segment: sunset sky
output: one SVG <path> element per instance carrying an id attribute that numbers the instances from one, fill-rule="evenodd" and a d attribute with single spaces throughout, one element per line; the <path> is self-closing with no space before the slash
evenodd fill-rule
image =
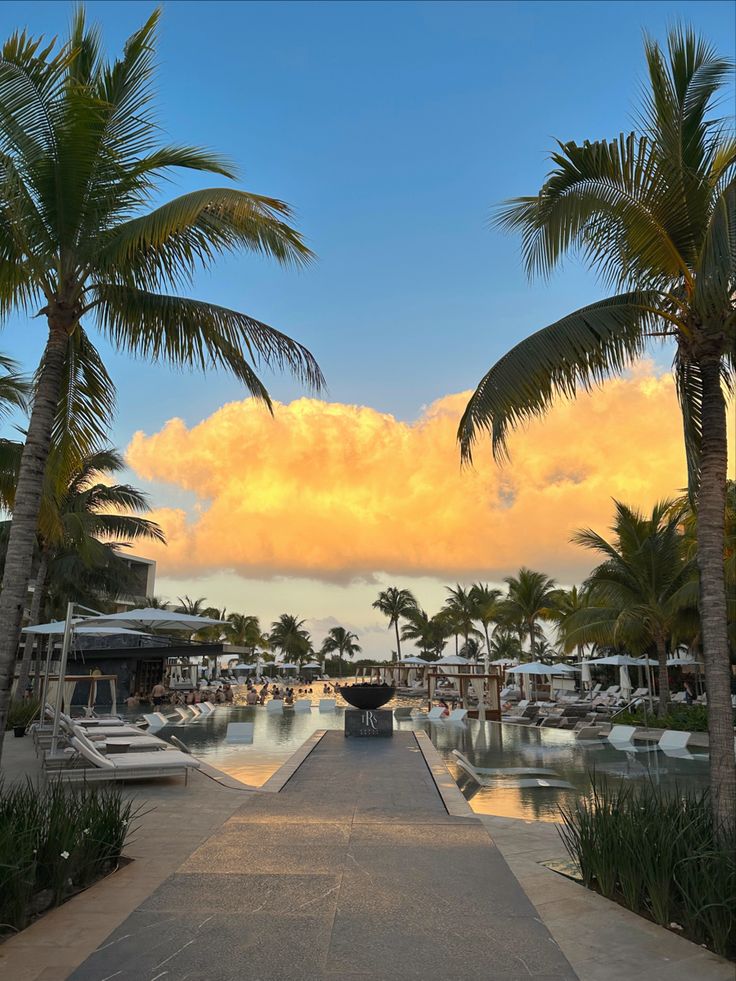
<path id="1" fill-rule="evenodd" d="M 538 190 L 555 140 L 612 138 L 632 127 L 643 73 L 642 31 L 660 38 L 676 19 L 690 23 L 733 58 L 736 23 L 734 3 L 198 3 L 163 3 L 158 88 L 163 138 L 213 147 L 238 163 L 243 188 L 288 200 L 318 262 L 297 273 L 247 255 L 225 260 L 195 283 L 193 295 L 246 311 L 306 343 L 320 361 L 329 389 L 319 400 L 284 377 L 263 375 L 277 405 L 273 419 L 224 374 L 180 374 L 157 365 L 132 362 L 100 345 L 120 392 L 112 442 L 126 451 L 131 481 L 148 491 L 170 543 L 156 552 L 160 596 L 205 596 L 211 604 L 260 616 L 265 627 L 282 611 L 308 618 L 317 642 L 337 622 L 357 631 L 369 656 L 390 656 L 390 635 L 370 604 L 383 584 L 408 585 L 431 614 L 442 604 L 445 582 L 500 581 L 524 563 L 573 584 L 585 575 L 590 559 L 568 543 L 574 528 L 609 526 L 612 496 L 642 507 L 685 486 L 680 423 L 670 375 L 671 350 L 657 347 L 632 374 L 555 411 L 511 439 L 512 462 L 499 469 L 482 446 L 474 471 L 461 470 L 454 431 L 470 390 L 496 359 L 526 334 L 603 295 L 603 287 L 571 260 L 548 282 L 526 282 L 516 241 L 488 227 L 493 204 Z M 25 26 L 33 33 L 64 34 L 72 6 L 64 3 L 3 3 L 3 34 Z M 88 3 L 111 52 L 147 17 L 152 3 Z M 40 322 L 15 318 L 6 329 L 0 348 L 35 368 L 44 342 Z M 185 175 L 163 190 L 166 197 L 212 183 Z"/>

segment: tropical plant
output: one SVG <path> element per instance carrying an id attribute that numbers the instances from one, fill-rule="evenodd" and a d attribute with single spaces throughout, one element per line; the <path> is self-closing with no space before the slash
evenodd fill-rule
<path id="1" fill-rule="evenodd" d="M 281 614 L 277 621 L 272 622 L 269 638 L 270 647 L 278 651 L 289 660 L 300 662 L 306 659 L 312 653 L 312 645 L 309 633 L 304 627 L 305 620 L 289 614 Z"/>
<path id="2" fill-rule="evenodd" d="M 122 471 L 126 465 L 118 451 L 110 448 L 75 458 L 55 445 L 47 461 L 37 532 L 37 564 L 28 624 L 40 623 L 48 592 L 60 599 L 63 595 L 81 603 L 90 600 L 89 580 L 94 579 L 98 597 L 130 581 L 127 565 L 118 557 L 118 550 L 138 540 L 166 541 L 159 525 L 141 516 L 150 510 L 147 495 L 128 484 L 109 484 L 105 478 Z M 0 449 L 0 496 L 12 515 L 15 511 L 17 482 L 23 448 L 20 443 L 5 441 Z M 29 634 L 25 641 L 15 696 L 23 697 L 28 680 L 34 635 Z"/>
<path id="3" fill-rule="evenodd" d="M 456 653 L 457 651 L 457 637 L 462 634 L 465 649 L 469 649 L 469 642 L 471 637 L 481 637 L 480 633 L 474 626 L 474 622 L 477 616 L 477 608 L 471 587 L 471 590 L 456 583 L 455 587 L 445 587 L 449 595 L 445 602 L 443 609 L 448 622 L 452 624 L 456 639 Z"/>
<path id="4" fill-rule="evenodd" d="M 490 644 L 489 653 L 492 660 L 521 660 L 523 652 L 520 641 L 516 633 L 504 626 L 499 626 L 494 630 Z"/>
<path id="5" fill-rule="evenodd" d="M 490 624 L 498 624 L 502 616 L 502 609 L 501 605 L 502 591 L 479 582 L 473 585 L 470 590 L 470 600 L 473 607 L 474 617 L 482 626 L 485 639 L 486 650 L 490 655 L 491 645 L 489 633 Z"/>
<path id="6" fill-rule="evenodd" d="M 178 597 L 177 601 L 179 605 L 176 608 L 175 612 L 182 613 L 194 616 L 201 616 L 205 615 L 206 608 L 206 599 L 202 597 L 194 599 L 185 594 L 183 597 Z"/>
<path id="7" fill-rule="evenodd" d="M 227 618 L 229 622 L 224 628 L 224 634 L 227 641 L 232 644 L 248 648 L 253 656 L 258 647 L 266 647 L 267 639 L 261 630 L 258 616 L 235 613 L 231 613 Z"/>
<path id="8" fill-rule="evenodd" d="M 166 610 L 170 609 L 170 603 L 166 598 L 153 595 L 144 597 L 143 596 L 141 604 L 143 608 Z"/>
<path id="9" fill-rule="evenodd" d="M 359 638 L 356 634 L 341 626 L 337 626 L 330 629 L 322 644 L 320 653 L 325 656 L 337 653 L 339 675 L 342 676 L 342 662 L 344 657 L 352 658 L 363 650 L 357 642 Z"/>
<path id="10" fill-rule="evenodd" d="M 426 659 L 435 660 L 441 657 L 446 645 L 447 638 L 451 635 L 452 629 L 445 618 L 438 614 L 431 617 L 424 610 L 417 607 L 407 615 L 407 621 L 401 629 L 401 639 L 414 641 Z"/>
<path id="11" fill-rule="evenodd" d="M 224 253 L 249 249 L 285 264 L 304 264 L 312 255 L 289 223 L 290 210 L 283 202 L 230 187 L 195 190 L 149 210 L 163 180 L 176 167 L 234 178 L 234 168 L 217 154 L 186 146 L 160 143 L 161 126 L 154 116 L 154 59 L 158 10 L 128 39 L 121 57 L 112 63 L 103 59 L 99 32 L 87 26 L 82 7 L 74 15 L 69 40 L 60 46 L 17 32 L 4 44 L 0 57 L 0 314 L 34 311 L 47 326 L 47 341 L 36 378 L 33 404 L 18 478 L 15 513 L 9 537 L 0 604 L 0 739 L 7 706 L 22 609 L 31 569 L 46 464 L 55 430 L 63 432 L 71 423 L 98 444 L 114 404 L 113 386 L 87 331 L 92 323 L 117 350 L 148 360 L 204 370 L 213 367 L 230 371 L 253 396 L 270 408 L 269 394 L 255 372 L 260 364 L 286 369 L 315 389 L 322 385 L 321 373 L 311 353 L 284 334 L 240 312 L 179 295 L 198 268 L 208 268 Z M 70 388 L 69 377 L 85 379 Z"/>
<path id="12" fill-rule="evenodd" d="M 644 354 L 650 337 L 675 343 L 674 374 L 683 420 L 690 495 L 696 503 L 701 625 L 710 721 L 711 787 L 716 823 L 736 823 L 736 770 L 730 711 L 730 672 L 723 559 L 725 495 L 728 457 L 726 399 L 736 380 L 736 152 L 731 117 L 721 121 L 712 114 L 719 95 L 732 76 L 732 65 L 690 29 L 676 27 L 669 31 L 666 54 L 654 39 L 644 41 L 650 81 L 640 116 L 640 130 L 607 142 L 561 142 L 552 157 L 553 167 L 539 193 L 507 202 L 497 217 L 500 227 L 521 232 L 524 263 L 529 274 L 550 274 L 566 252 L 576 251 L 617 291 L 612 296 L 570 314 L 519 343 L 484 376 L 469 401 L 458 429 L 462 455 L 468 461 L 481 431 L 490 432 L 496 457 L 505 455 L 508 431 L 546 412 L 558 397 L 570 398 L 623 371 Z"/>
<path id="13" fill-rule="evenodd" d="M 516 576 L 505 577 L 508 593 L 502 604 L 501 611 L 502 622 L 507 625 L 513 625 L 517 632 L 522 650 L 525 637 L 529 637 L 532 661 L 537 655 L 537 646 L 543 636 L 539 621 L 553 618 L 559 592 L 555 581 L 545 574 L 522 567 Z"/>
<path id="14" fill-rule="evenodd" d="M 594 569 L 585 584 L 589 599 L 588 604 L 569 617 L 566 627 L 566 645 L 568 650 L 583 643 L 622 644 L 635 653 L 643 653 L 654 647 L 658 659 L 659 716 L 664 717 L 669 709 L 669 689 L 667 660 L 676 636 L 678 621 L 684 610 L 697 605 L 697 583 L 695 562 L 685 560 L 682 536 L 678 533 L 681 515 L 672 511 L 672 501 L 662 501 L 655 505 L 648 516 L 615 501 L 614 538 L 611 543 L 592 530 L 581 530 L 572 537 L 575 543 L 601 554 L 604 562 Z"/>
<path id="15" fill-rule="evenodd" d="M 400 619 L 406 620 L 418 607 L 417 601 L 410 590 L 391 586 L 379 593 L 377 600 L 373 602 L 372 607 L 380 611 L 389 621 L 389 630 L 393 626 L 395 630 L 397 649 L 396 654 L 397 660 L 401 660 L 400 634 L 398 625 Z"/>

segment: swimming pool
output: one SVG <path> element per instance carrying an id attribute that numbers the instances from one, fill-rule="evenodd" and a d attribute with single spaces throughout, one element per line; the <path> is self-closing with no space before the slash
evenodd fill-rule
<path id="1" fill-rule="evenodd" d="M 559 820 L 559 805 L 571 804 L 579 795 L 589 793 L 591 771 L 622 780 L 641 782 L 651 779 L 665 787 L 706 788 L 708 779 L 708 760 L 670 758 L 655 748 L 617 749 L 604 741 L 596 744 L 578 742 L 570 731 L 471 720 L 461 725 L 413 720 L 394 720 L 396 729 L 426 731 L 475 812 L 549 822 Z M 287 709 L 283 714 L 268 713 L 264 707 L 220 706 L 213 715 L 198 722 L 162 728 L 158 733 L 165 738 L 175 735 L 193 754 L 248 785 L 261 786 L 316 729 L 343 729 L 344 706 L 330 712 L 295 713 Z M 228 722 L 254 722 L 253 744 L 225 742 Z M 459 752 L 475 766 L 496 771 L 483 777 L 482 787 L 460 767 L 455 751 Z"/>

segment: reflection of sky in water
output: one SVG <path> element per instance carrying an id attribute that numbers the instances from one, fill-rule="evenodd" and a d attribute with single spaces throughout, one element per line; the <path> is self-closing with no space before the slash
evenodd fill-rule
<path id="1" fill-rule="evenodd" d="M 397 729 L 422 729 L 427 732 L 474 810 L 478 813 L 556 822 L 560 805 L 571 804 L 577 795 L 589 791 L 591 770 L 635 784 L 650 778 L 667 787 L 706 788 L 708 774 L 707 761 L 668 757 L 656 749 L 632 751 L 616 750 L 607 743 L 591 745 L 577 743 L 572 733 L 553 729 L 470 721 L 464 726 L 413 720 L 394 721 Z M 267 713 L 265 707 L 220 707 L 209 719 L 159 730 L 164 739 L 174 735 L 189 747 L 195 755 L 247 784 L 259 786 L 317 729 L 343 729 L 344 708 L 321 714 L 316 707 L 302 715 L 285 708 L 283 715 Z M 519 786 L 525 777 L 519 774 L 488 777 L 488 786 L 481 786 L 459 767 L 452 750 L 458 750 L 475 766 L 497 770 L 512 768 L 544 768 L 555 775 L 545 779 L 569 783 L 573 789 L 538 786 Z M 227 723 L 233 721 L 254 722 L 253 744 L 229 744 L 225 742 Z M 402 698 L 401 705 L 412 704 Z"/>

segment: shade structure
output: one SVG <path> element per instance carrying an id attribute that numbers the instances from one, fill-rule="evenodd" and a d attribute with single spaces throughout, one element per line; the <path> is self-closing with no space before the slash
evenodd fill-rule
<path id="1" fill-rule="evenodd" d="M 322 665 L 317 662 L 312 661 L 307 663 L 302 667 L 305 669 L 317 669 L 321 671 Z"/>
<path id="2" fill-rule="evenodd" d="M 434 664 L 441 665 L 453 665 L 458 666 L 471 664 L 470 660 L 458 655 L 448 655 L 434 662 Z"/>
<path id="3" fill-rule="evenodd" d="M 129 628 L 98 625 L 85 619 L 80 619 L 71 624 L 74 633 L 92 635 L 124 634 L 145 635 L 145 631 L 133 630 Z M 23 628 L 23 632 L 42 635 L 60 635 L 64 634 L 65 624 L 64 620 L 45 624 L 30 625 Z"/>
<path id="4" fill-rule="evenodd" d="M 103 615 L 93 619 L 96 626 L 126 626 L 136 629 L 157 629 L 163 631 L 185 631 L 189 633 L 194 633 L 206 627 L 226 624 L 230 621 L 194 615 L 156 608 L 141 608 L 110 615 Z"/>
<path id="5" fill-rule="evenodd" d="M 273 667 L 284 670 L 298 669 L 299 665 L 294 663 L 289 663 L 285 662 L 283 663 L 279 662 L 273 664 Z"/>
<path id="6" fill-rule="evenodd" d="M 621 665 L 619 668 L 619 683 L 621 690 L 623 696 L 628 698 L 632 690 L 632 685 L 629 673 L 629 669 L 627 665 Z"/>
<path id="7" fill-rule="evenodd" d="M 533 675 L 547 675 L 551 676 L 564 675 L 568 675 L 576 673 L 579 669 L 565 664 L 548 665 L 541 662 L 529 662 L 508 669 L 508 673 L 514 674 Z"/>
<path id="8" fill-rule="evenodd" d="M 655 666 L 659 663 L 655 660 L 642 658 L 636 658 L 630 655 L 624 655 L 618 654 L 600 658 L 590 659 L 589 663 L 591 666 L 595 665 L 628 666 L 640 667 L 651 666 Z"/>
<path id="9" fill-rule="evenodd" d="M 424 666 L 430 663 L 432 663 L 419 656 L 411 656 L 401 659 L 399 662 L 400 665 L 419 666 Z"/>
<path id="10" fill-rule="evenodd" d="M 512 667 L 518 665 L 519 661 L 515 658 L 499 658 L 489 662 L 489 664 L 495 666 L 508 667 Z"/>
<path id="11" fill-rule="evenodd" d="M 673 657 L 667 659 L 667 666 L 686 666 L 697 667 L 703 663 L 692 658 L 684 657 Z"/>
<path id="12" fill-rule="evenodd" d="M 587 688 L 591 687 L 592 681 L 590 670 L 590 665 L 588 660 L 584 659 L 580 664 L 581 670 L 581 683 Z"/>

